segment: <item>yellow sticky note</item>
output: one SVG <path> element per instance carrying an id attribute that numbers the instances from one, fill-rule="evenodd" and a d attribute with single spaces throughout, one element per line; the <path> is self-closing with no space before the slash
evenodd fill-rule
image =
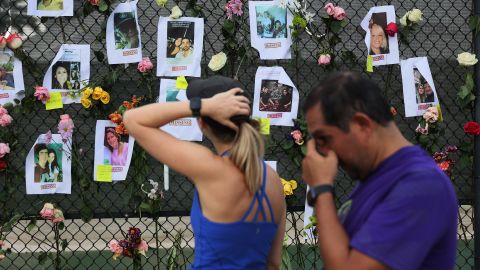
<path id="1" fill-rule="evenodd" d="M 47 102 L 46 100 L 46 110 L 49 110 L 63 108 L 63 104 L 62 97 L 60 92 L 52 92 L 54 93 L 50 93 L 50 98 Z"/>
<path id="2" fill-rule="evenodd" d="M 367 60 L 367 72 L 373 72 L 373 57 L 372 55 L 368 55 Z"/>
<path id="3" fill-rule="evenodd" d="M 188 82 L 187 82 L 185 77 L 183 76 L 179 76 L 178 78 L 177 76 L 176 83 L 176 88 L 180 90 L 186 90 L 188 86 Z"/>
<path id="4" fill-rule="evenodd" d="M 269 135 L 270 133 L 270 118 L 257 118 L 260 124 L 260 133 L 263 135 Z"/>
<path id="5" fill-rule="evenodd" d="M 437 107 L 436 105 L 438 112 L 439 117 L 438 115 L 438 121 L 441 122 L 443 121 L 443 114 L 441 109 L 440 104 L 437 104 Z"/>
<path id="6" fill-rule="evenodd" d="M 112 182 L 112 165 L 96 165 L 96 181 L 101 182 Z"/>

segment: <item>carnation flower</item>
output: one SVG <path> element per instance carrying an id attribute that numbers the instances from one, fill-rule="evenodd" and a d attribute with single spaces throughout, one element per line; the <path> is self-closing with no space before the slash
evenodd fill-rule
<path id="1" fill-rule="evenodd" d="M 49 92 L 47 88 L 42 86 L 36 86 L 34 96 L 38 98 L 36 99 L 43 102 L 45 102 L 50 99 L 50 97 Z"/>

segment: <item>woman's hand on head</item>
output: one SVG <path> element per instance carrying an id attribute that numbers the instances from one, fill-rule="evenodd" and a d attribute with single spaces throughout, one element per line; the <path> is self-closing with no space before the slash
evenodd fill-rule
<path id="1" fill-rule="evenodd" d="M 244 91 L 239 88 L 234 88 L 226 92 L 220 93 L 210 98 L 204 99 L 202 101 L 202 109 L 201 113 L 202 115 L 210 117 L 220 123 L 235 130 L 238 130 L 238 127 L 229 119 L 233 116 L 238 115 L 250 115 L 250 102 L 248 98 L 242 95 L 236 95 L 237 93 L 241 93 Z"/>

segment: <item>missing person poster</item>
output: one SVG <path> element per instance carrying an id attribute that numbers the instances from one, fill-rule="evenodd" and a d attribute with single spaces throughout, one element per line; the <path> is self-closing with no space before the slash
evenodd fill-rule
<path id="1" fill-rule="evenodd" d="M 42 134 L 37 139 L 27 156 L 26 161 L 26 190 L 27 194 L 49 194 L 56 193 L 71 194 L 71 144 L 69 140 L 63 141 L 60 134 L 51 134 L 51 138 L 48 134 Z"/>
<path id="2" fill-rule="evenodd" d="M 134 138 L 131 136 L 117 133 L 115 124 L 108 120 L 98 120 L 96 125 L 95 142 L 94 173 L 94 181 L 101 181 L 108 182 L 124 180 L 126 179 L 132 157 L 134 144 Z M 109 170 L 110 180 L 103 179 L 99 179 L 99 175 L 96 171 L 104 170 L 105 168 Z"/>
<path id="3" fill-rule="evenodd" d="M 138 23 L 137 10 L 137 1 L 129 1 L 125 3 L 120 3 L 109 17 L 107 23 L 106 36 L 108 64 L 114 64 L 134 63 L 142 61 L 142 48 L 140 30 Z"/>
<path id="4" fill-rule="evenodd" d="M 422 116 L 428 107 L 436 107 L 439 103 L 438 97 L 429 66 L 427 57 L 419 57 L 417 58 L 411 58 L 400 62 L 403 85 L 403 89 L 405 108 L 405 117 Z"/>
<path id="5" fill-rule="evenodd" d="M 27 9 L 27 15 L 31 16 L 48 17 L 71 16 L 73 16 L 73 9 L 74 7 L 73 0 L 28 0 Z"/>
<path id="6" fill-rule="evenodd" d="M 260 55 L 260 59 L 291 59 L 291 52 L 290 47 L 292 43 L 289 25 L 292 25 L 292 15 L 287 8 L 282 8 L 277 1 L 249 1 L 250 30 L 252 47 L 258 50 Z"/>
<path id="7" fill-rule="evenodd" d="M 182 17 L 178 19 L 173 19 L 166 17 L 160 17 L 158 25 L 157 54 L 158 63 L 163 63 L 157 65 L 157 76 L 186 76 L 201 77 L 201 61 L 203 46 L 204 22 L 204 18 L 198 18 Z"/>
<path id="8" fill-rule="evenodd" d="M 273 67 L 258 67 L 255 78 L 255 85 L 252 117 L 265 118 L 270 118 L 270 125 L 289 126 L 293 126 L 294 124 L 292 119 L 296 119 L 297 117 L 299 101 L 299 94 L 297 89 L 283 68 L 278 66 Z"/>
<path id="9" fill-rule="evenodd" d="M 81 90 L 84 85 L 88 84 L 90 73 L 90 45 L 67 44 L 63 44 L 52 62 L 45 75 L 43 82 L 43 86 L 47 88 L 50 93 L 55 92 L 59 92 L 62 94 L 63 104 L 80 103 Z"/>
<path id="10" fill-rule="evenodd" d="M 6 48 L 4 50 L 0 50 L 0 105 L 3 105 L 7 103 L 13 103 L 15 99 L 21 100 L 24 96 L 24 89 L 25 91 L 23 76 L 22 66 L 22 62 L 18 59 L 14 57 L 13 52 Z"/>
<path id="11" fill-rule="evenodd" d="M 175 120 L 161 127 L 162 130 L 181 140 L 192 141 L 202 141 L 203 135 L 198 125 L 197 120 L 193 117 L 188 117 Z M 176 80 L 166 79 L 161 79 L 160 84 L 159 102 L 169 102 L 184 101 L 188 100 L 186 96 L 186 92 L 185 89 L 176 89 Z"/>
<path id="12" fill-rule="evenodd" d="M 386 35 L 386 29 L 388 24 L 396 21 L 395 11 L 394 6 L 380 6 L 376 7 L 372 7 L 361 23 L 361 27 L 366 31 L 365 42 L 368 49 L 368 55 L 371 55 L 373 59 L 373 66 L 387 65 L 399 63 L 399 52 L 397 34 L 393 37 Z"/>

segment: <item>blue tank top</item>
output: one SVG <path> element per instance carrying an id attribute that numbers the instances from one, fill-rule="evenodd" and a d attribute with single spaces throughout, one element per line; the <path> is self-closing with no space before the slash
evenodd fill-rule
<path id="1" fill-rule="evenodd" d="M 267 259 L 278 227 L 275 223 L 271 205 L 265 191 L 266 179 L 266 167 L 264 162 L 263 182 L 261 187 L 254 197 L 249 208 L 240 221 L 227 223 L 218 223 L 209 220 L 203 215 L 199 199 L 197 190 L 195 189 L 194 197 L 191 210 L 191 222 L 195 238 L 194 263 L 189 270 L 204 269 L 234 269 L 265 270 L 267 266 Z M 262 202 L 265 200 L 268 205 L 271 217 L 271 222 L 261 221 L 257 221 L 260 214 L 266 221 L 266 213 Z M 252 221 L 245 221 L 254 207 L 257 202 L 257 210 Z"/>

